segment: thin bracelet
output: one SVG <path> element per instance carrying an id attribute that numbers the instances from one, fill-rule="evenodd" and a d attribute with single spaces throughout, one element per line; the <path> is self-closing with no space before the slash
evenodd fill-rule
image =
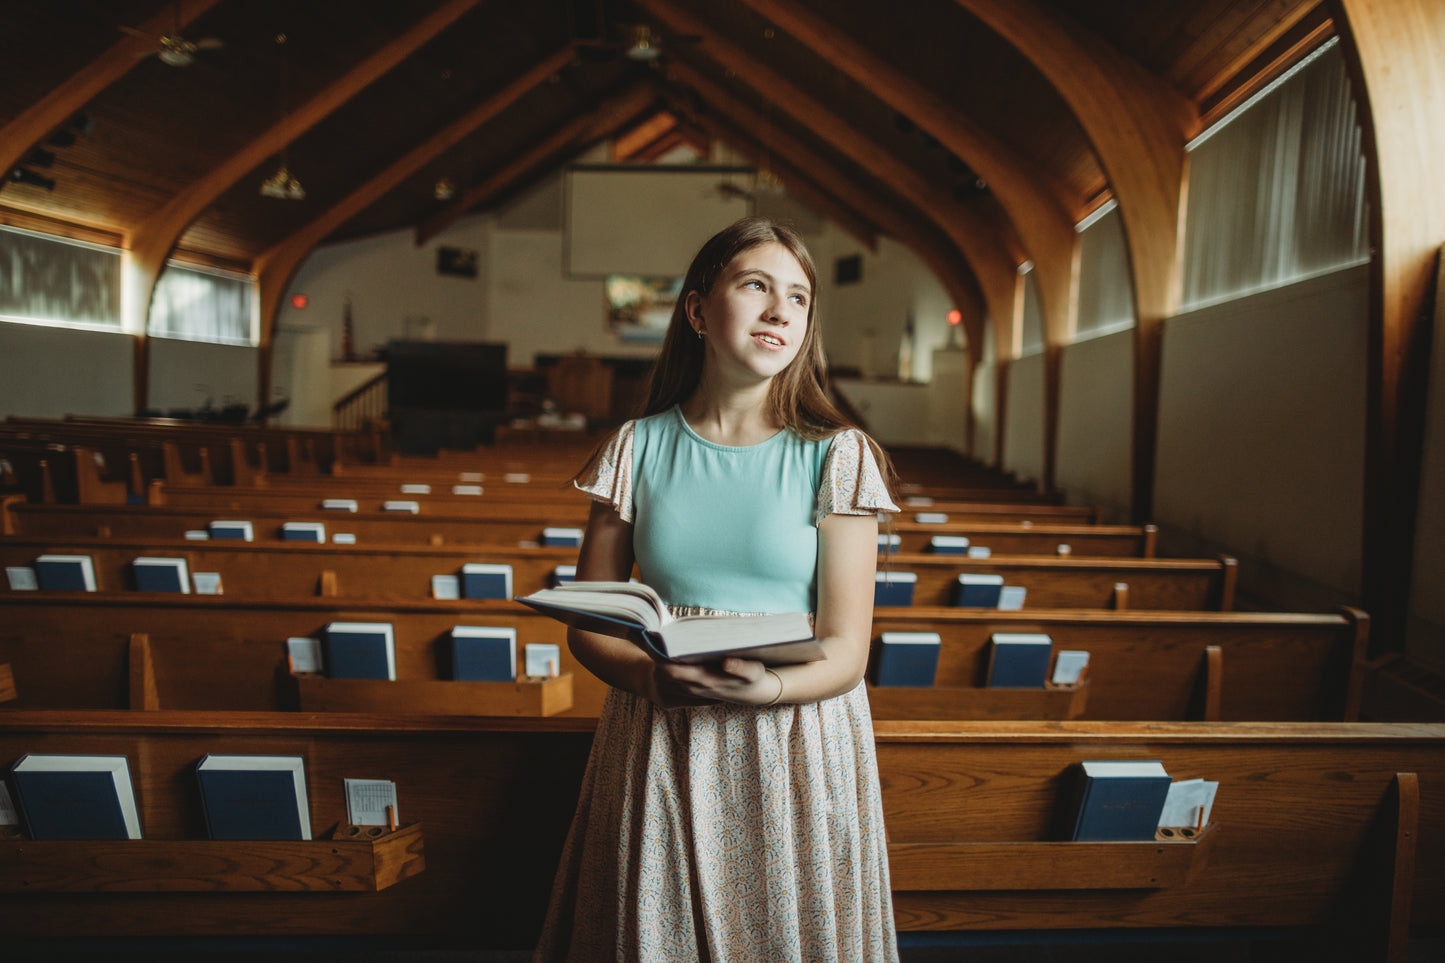
<path id="1" fill-rule="evenodd" d="M 780 675 L 770 668 L 765 668 L 766 672 L 778 680 L 779 684 L 778 694 L 769 702 L 764 704 L 765 707 L 775 706 L 782 699 L 784 692 L 784 683 Z"/>

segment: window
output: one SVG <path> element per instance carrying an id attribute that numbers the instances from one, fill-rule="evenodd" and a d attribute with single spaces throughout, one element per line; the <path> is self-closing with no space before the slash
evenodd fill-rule
<path id="1" fill-rule="evenodd" d="M 6 227 L 0 229 L 0 319 L 54 325 L 120 330 L 121 323 L 121 259 L 120 250 Z"/>
<path id="2" fill-rule="evenodd" d="M 1080 264 L 1078 307 L 1075 340 L 1083 340 L 1133 328 L 1134 310 L 1127 249 L 1117 204 L 1111 200 L 1079 225 Z"/>
<path id="3" fill-rule="evenodd" d="M 253 282 L 249 277 L 201 269 L 171 261 L 158 278 L 152 300 L 148 333 L 153 336 L 227 344 L 248 345 L 256 343 L 253 333 Z"/>
<path id="4" fill-rule="evenodd" d="M 1354 101 L 1339 45 L 1333 40 L 1188 146 L 1190 169 L 1185 243 L 1183 307 L 1189 308 L 1240 296 L 1360 262 L 1368 257 L 1365 199 L 1365 163 Z"/>

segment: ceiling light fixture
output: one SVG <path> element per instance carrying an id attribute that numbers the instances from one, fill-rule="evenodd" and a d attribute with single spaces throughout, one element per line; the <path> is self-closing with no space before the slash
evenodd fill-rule
<path id="1" fill-rule="evenodd" d="M 455 185 L 449 178 L 443 177 L 435 182 L 434 191 L 434 198 L 439 201 L 446 201 L 451 199 L 455 193 Z"/>
<path id="2" fill-rule="evenodd" d="M 299 180 L 288 169 L 288 144 L 282 148 L 279 170 L 261 183 L 259 190 L 261 196 L 279 199 L 302 200 L 306 197 L 306 193 Z M 281 117 L 283 122 L 287 114 L 288 86 L 288 60 L 283 49 L 281 61 Z M 284 47 L 287 41 L 285 33 L 276 35 L 276 45 Z"/>
<path id="3" fill-rule="evenodd" d="M 632 31 L 632 41 L 626 52 L 627 58 L 640 62 L 650 62 L 655 60 L 660 56 L 661 52 L 649 27 L 643 23 L 634 27 Z"/>

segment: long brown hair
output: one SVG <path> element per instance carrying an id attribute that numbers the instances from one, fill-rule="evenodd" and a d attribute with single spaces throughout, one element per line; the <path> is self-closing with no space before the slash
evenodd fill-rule
<path id="1" fill-rule="evenodd" d="M 826 363 L 816 311 L 817 281 L 816 265 L 802 238 L 793 230 L 761 215 L 738 220 L 709 239 L 698 252 L 689 267 L 649 380 L 647 394 L 639 417 L 660 413 L 690 398 L 702 379 L 706 345 L 687 321 L 686 302 L 692 291 L 705 298 L 736 257 L 753 247 L 769 243 L 779 243 L 796 258 L 808 280 L 810 292 L 804 341 L 792 362 L 770 382 L 767 404 L 770 420 L 808 440 L 819 440 L 856 426 L 829 400 L 824 384 Z M 867 439 L 891 492 L 896 479 L 891 462 L 880 446 Z M 600 450 L 591 457 L 579 477 L 590 467 Z"/>

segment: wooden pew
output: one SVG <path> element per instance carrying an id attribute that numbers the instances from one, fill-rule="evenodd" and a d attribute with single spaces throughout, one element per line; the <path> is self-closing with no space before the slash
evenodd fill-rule
<path id="1" fill-rule="evenodd" d="M 978 688 L 987 639 L 993 632 L 1046 632 L 1057 648 L 1087 649 L 1091 662 L 1081 718 L 1162 721 L 1191 719 L 1289 721 L 1354 719 L 1358 713 L 1362 650 L 1366 642 L 1366 619 L 1354 610 L 1317 615 L 1267 613 L 995 612 L 942 609 L 888 609 L 875 616 L 873 638 L 885 631 L 937 631 L 943 642 L 937 689 L 872 689 L 875 718 L 1061 718 L 1049 693 Z M 572 706 L 565 715 L 597 716 L 607 688 L 570 656 L 561 624 L 514 603 L 434 601 L 410 603 L 331 599 L 259 600 L 188 596 L 16 594 L 7 600 L 0 637 L 0 662 L 12 663 L 25 708 L 168 708 L 281 709 L 289 705 L 277 676 L 285 671 L 285 638 L 315 636 L 330 621 L 386 621 L 394 625 L 398 679 L 439 679 L 437 642 L 456 624 L 516 627 L 520 645 L 550 642 L 561 649 L 559 672 L 572 676 Z"/>
<path id="2" fill-rule="evenodd" d="M 1073 525 L 1040 524 L 1026 519 L 1009 522 L 990 523 L 957 519 L 951 513 L 945 523 L 922 523 L 906 520 L 885 523 L 883 529 L 899 535 L 899 552 L 904 553 L 927 553 L 932 536 L 963 536 L 969 538 L 969 545 L 988 548 L 994 553 L 1015 555 L 1026 554 L 1069 554 L 1092 557 L 1155 557 L 1157 537 L 1157 526 Z M 905 513 L 903 519 L 911 519 L 913 515 Z"/>
<path id="3" fill-rule="evenodd" d="M 875 726 L 895 912 L 900 929 L 936 934 L 1087 930 L 1108 936 L 1170 929 L 1320 936 L 1358 944 L 1361 959 L 1385 959 L 1414 919 L 1425 925 L 1445 913 L 1445 838 L 1433 830 L 1445 821 L 1445 726 L 1344 724 L 880 723 Z M 131 759 L 145 840 L 110 844 L 89 859 L 63 844 L 32 843 L 0 850 L 0 921 L 10 938 L 344 934 L 396 935 L 468 948 L 526 948 L 534 943 L 591 738 L 586 721 L 561 719 L 517 721 L 409 716 L 154 712 L 0 712 L 0 762 L 31 752 L 123 753 Z M 205 752 L 299 754 L 306 758 L 312 821 L 320 832 L 344 820 L 343 777 L 393 778 L 404 827 L 418 823 L 426 869 L 375 893 L 298 893 L 277 913 L 274 893 L 141 891 L 146 887 L 219 888 L 234 880 L 221 868 L 186 863 L 187 842 L 203 835 L 190 767 Z M 1051 832 L 1065 769 L 1080 759 L 1159 759 L 1175 779 L 1202 777 L 1221 782 L 1210 825 L 1199 838 L 1183 842 L 1080 844 L 1053 841 Z M 43 882 L 60 864 L 72 869 L 63 891 Z M 99 881 L 120 876 L 133 892 L 105 891 Z M 1379 924 L 1350 926 L 1378 907 Z"/>
<path id="4" fill-rule="evenodd" d="M 1351 721 L 1359 719 L 1370 620 L 1362 611 L 1346 608 L 1335 614 L 1123 612 L 988 612 L 933 608 L 891 609 L 877 611 L 872 628 L 875 641 L 884 632 L 937 632 L 942 643 L 934 688 L 888 687 L 870 689 L 875 719 L 1065 718 L 1071 702 L 1066 692 L 1040 690 L 994 690 L 983 687 L 990 637 L 995 633 L 1039 632 L 1051 636 L 1055 653 L 1065 649 L 1089 651 L 1087 686 L 1078 718 L 1094 720 Z"/>

